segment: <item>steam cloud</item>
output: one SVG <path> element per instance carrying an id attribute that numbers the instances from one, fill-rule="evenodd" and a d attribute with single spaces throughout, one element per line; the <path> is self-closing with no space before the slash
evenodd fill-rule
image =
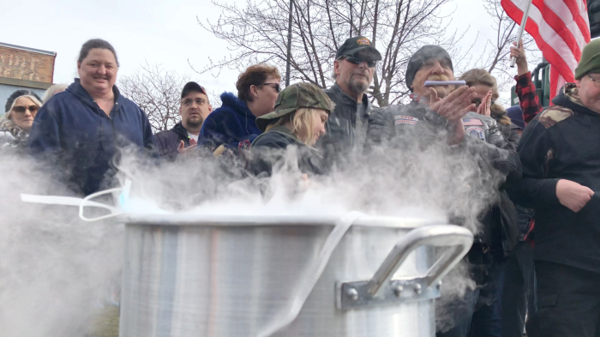
<path id="1" fill-rule="evenodd" d="M 226 159 L 219 161 L 193 156 L 180 157 L 176 162 L 156 165 L 126 149 L 118 163 L 120 183 L 128 179 L 133 182 L 129 207 L 132 211 L 192 212 L 200 218 L 208 214 L 281 214 L 342 215 L 349 211 L 358 210 L 369 214 L 429 219 L 444 221 L 460 217 L 462 225 L 477 233 L 478 229 L 477 215 L 493 200 L 500 179 L 488 165 L 468 152 L 450 148 L 445 143 L 445 135 L 441 134 L 438 139 L 425 141 L 427 145 L 398 149 L 373 149 L 366 159 L 350 158 L 347 169 L 334 171 L 326 177 L 312 177 L 309 186 L 302 186 L 293 151 L 288 151 L 284 167 L 268 178 L 246 177 Z M 3 153 L 0 171 L 0 244 L 3 252 L 0 256 L 0 324 L 3 336 L 69 336 L 80 335 L 89 329 L 99 301 L 106 297 L 106 290 L 118 276 L 122 261 L 123 227 L 109 220 L 99 223 L 84 223 L 78 219 L 75 208 L 24 204 L 19 199 L 20 192 L 47 195 L 66 194 L 27 158 L 15 158 Z M 439 327 L 445 330 L 453 325 L 451 312 L 443 310 L 446 304 L 464 292 L 465 288 L 475 284 L 467 277 L 466 267 L 462 265 L 445 278 L 438 316 Z"/>

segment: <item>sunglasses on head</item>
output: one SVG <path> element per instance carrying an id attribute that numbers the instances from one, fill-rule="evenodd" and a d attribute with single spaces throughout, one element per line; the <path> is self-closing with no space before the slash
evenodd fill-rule
<path id="1" fill-rule="evenodd" d="M 371 60 L 365 60 L 351 56 L 345 56 L 345 58 L 347 61 L 356 65 L 358 65 L 363 62 L 366 62 L 368 67 L 375 67 L 377 61 Z"/>
<path id="2" fill-rule="evenodd" d="M 278 83 L 264 83 L 263 86 L 266 85 L 270 86 L 275 89 L 278 94 L 281 90 L 280 84 Z"/>
<path id="3" fill-rule="evenodd" d="M 33 114 L 37 112 L 39 108 L 39 107 L 35 105 L 32 105 L 28 107 L 22 106 L 16 106 L 12 109 L 17 113 L 23 114 L 27 111 L 25 110 L 28 110 Z"/>

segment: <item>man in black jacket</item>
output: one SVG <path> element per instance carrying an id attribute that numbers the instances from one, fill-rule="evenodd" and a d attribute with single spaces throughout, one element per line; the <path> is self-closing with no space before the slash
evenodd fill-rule
<path id="1" fill-rule="evenodd" d="M 343 166 L 352 150 L 361 149 L 365 141 L 367 122 L 371 108 L 371 104 L 366 92 L 373 79 L 376 62 L 382 59 L 381 55 L 366 37 L 358 36 L 346 40 L 342 46 L 338 49 L 334 63 L 334 85 L 324 91 L 331 99 L 335 103 L 335 107 L 326 124 L 326 134 L 320 138 L 317 147 L 324 151 L 325 158 L 329 162 L 333 161 Z"/>
<path id="2" fill-rule="evenodd" d="M 514 192 L 515 203 L 535 209 L 535 243 L 534 256 L 537 281 L 538 310 L 527 324 L 528 335 L 535 337 L 569 336 L 588 337 L 598 336 L 600 319 L 600 200 L 597 195 L 600 190 L 600 40 L 593 40 L 584 49 L 575 74 L 576 83 L 567 83 L 553 100 L 554 105 L 542 112 L 525 128 L 518 150 L 523 166 L 523 179 Z"/>
<path id="3" fill-rule="evenodd" d="M 188 82 L 182 90 L 180 111 L 181 121 L 170 130 L 159 132 L 154 136 L 156 145 L 159 150 L 161 157 L 174 160 L 178 153 L 182 153 L 196 146 L 198 138 L 203 122 L 212 111 L 212 107 L 210 103 L 205 89 L 196 82 Z"/>
<path id="4" fill-rule="evenodd" d="M 457 151 L 466 151 L 484 167 L 491 165 L 496 171 L 498 176 L 519 178 L 521 173 L 519 160 L 515 146 L 505 139 L 493 118 L 474 113 L 475 106 L 471 101 L 477 97 L 474 89 L 463 86 L 456 89 L 452 86 L 437 86 L 429 89 L 423 85 L 426 80 L 446 81 L 454 79 L 453 66 L 449 54 L 440 46 L 424 46 L 410 58 L 405 76 L 407 85 L 413 93 L 411 103 L 407 105 L 394 105 L 373 110 L 369 119 L 366 147 L 367 151 L 379 145 L 389 146 L 409 151 L 445 142 Z M 499 189 L 499 201 L 481 214 L 479 219 L 482 229 L 478 234 L 468 257 L 473 266 L 473 273 L 478 285 L 477 289 L 463 298 L 462 303 L 456 303 L 454 328 L 437 335 L 447 337 L 486 336 L 501 337 L 500 297 L 502 289 L 503 261 L 518 240 L 516 212 L 504 189 Z M 461 214 L 454 214 L 455 218 L 460 219 Z"/>

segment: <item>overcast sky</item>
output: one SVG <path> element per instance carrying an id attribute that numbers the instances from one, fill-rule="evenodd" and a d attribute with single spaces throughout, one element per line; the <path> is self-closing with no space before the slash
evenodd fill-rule
<path id="1" fill-rule="evenodd" d="M 120 63 L 119 76 L 130 74 L 145 61 L 151 64 L 161 64 L 165 69 L 187 74 L 213 92 L 234 91 L 238 71 L 225 71 L 217 78 L 208 74 L 196 75 L 188 65 L 188 60 L 199 69 L 208 63 L 208 56 L 218 59 L 227 55 L 227 45 L 199 26 L 196 17 L 203 21 L 209 18 L 214 21 L 221 12 L 208 0 L 118 0 L 93 1 L 85 0 L 26 0 L 21 2 L 15 1 L 0 11 L 0 42 L 57 52 L 54 82 L 59 83 L 71 83 L 76 74 L 76 62 L 80 46 L 89 38 L 103 38 L 115 46 Z M 481 0 L 456 0 L 442 9 L 445 14 L 453 13 L 453 20 L 448 30 L 470 28 L 463 42 L 465 50 L 471 45 L 478 33 L 481 44 L 475 47 L 474 52 L 480 51 L 487 38 L 491 37 L 490 26 L 491 20 L 485 11 Z M 242 7 L 246 2 L 237 0 Z M 233 3 L 233 0 L 220 0 Z"/>

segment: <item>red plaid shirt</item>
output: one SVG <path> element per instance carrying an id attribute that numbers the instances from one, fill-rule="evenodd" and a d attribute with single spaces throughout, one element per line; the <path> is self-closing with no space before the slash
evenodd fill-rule
<path id="1" fill-rule="evenodd" d="M 532 81 L 532 77 L 531 72 L 527 72 L 527 73 L 519 76 L 515 76 L 515 80 L 517 81 L 516 89 L 516 93 L 519 99 L 519 103 L 521 108 L 523 112 L 523 117 L 526 124 L 536 117 L 537 114 L 543 110 L 543 106 L 540 104 L 534 83 Z"/>

